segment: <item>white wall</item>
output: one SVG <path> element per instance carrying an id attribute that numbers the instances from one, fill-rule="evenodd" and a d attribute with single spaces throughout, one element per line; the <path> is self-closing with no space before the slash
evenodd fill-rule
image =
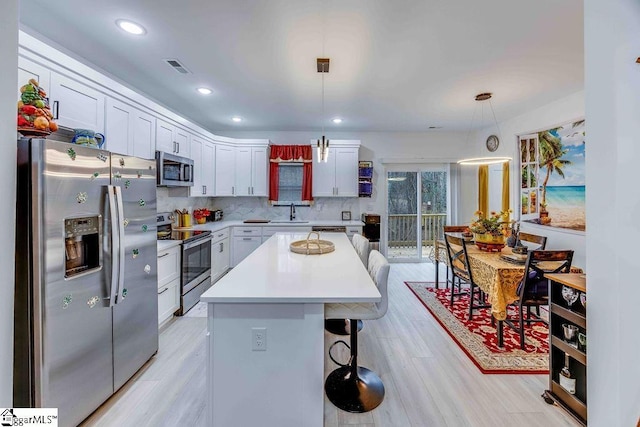
<path id="1" fill-rule="evenodd" d="M 620 0 L 609 2 L 598 0 L 585 0 L 585 87 L 586 123 L 589 142 L 586 160 L 588 234 L 586 240 L 587 252 L 589 309 L 587 318 L 589 342 L 588 349 L 588 408 L 589 424 L 593 426 L 633 426 L 640 421 L 640 335 L 638 315 L 640 288 L 638 281 L 638 242 L 640 238 L 638 176 L 638 162 L 640 158 L 640 65 L 634 62 L 640 55 L 640 3 L 636 0 Z"/>
<path id="2" fill-rule="evenodd" d="M 0 223 L 7 225 L 0 235 L 0 245 L 3 249 L 0 258 L 0 269 L 3 278 L 0 282 L 0 343 L 2 343 L 0 353 L 0 407 L 12 407 L 13 344 L 13 321 L 15 246 L 14 233 L 16 228 L 10 225 L 15 223 L 16 150 L 16 115 L 15 90 L 17 83 L 18 0 L 4 0 L 2 4 L 2 13 L 0 13 L 0 56 L 2 63 L 0 74 L 0 141 L 2 141 L 2 155 L 0 159 L 0 199 L 5 206 L 0 212 Z"/>
<path id="3" fill-rule="evenodd" d="M 518 163 L 519 153 L 516 136 L 542 130 L 547 129 L 585 116 L 584 91 L 580 91 L 514 118 L 499 122 L 501 140 L 499 148 L 494 154 L 512 157 L 510 176 L 510 195 L 511 207 L 514 212 L 514 218 L 518 219 L 520 194 L 520 173 Z M 547 249 L 574 249 L 574 265 L 586 268 L 585 233 L 523 222 L 521 227 L 522 231 L 548 236 Z M 482 144 L 490 134 L 496 133 L 495 125 L 478 132 L 477 139 Z M 591 155 L 591 141 L 596 141 L 588 135 L 587 155 Z M 497 182 L 498 187 L 489 189 L 491 193 L 501 191 L 501 183 Z M 587 127 L 591 126 L 587 120 Z"/>

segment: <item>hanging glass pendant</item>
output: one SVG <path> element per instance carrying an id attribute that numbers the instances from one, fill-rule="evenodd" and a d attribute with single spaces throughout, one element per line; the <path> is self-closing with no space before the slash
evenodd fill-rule
<path id="1" fill-rule="evenodd" d="M 317 156 L 318 162 L 325 162 L 325 164 L 328 160 L 329 146 L 329 140 L 324 138 L 326 137 L 323 134 L 322 139 L 322 140 L 318 139 L 317 142 Z"/>

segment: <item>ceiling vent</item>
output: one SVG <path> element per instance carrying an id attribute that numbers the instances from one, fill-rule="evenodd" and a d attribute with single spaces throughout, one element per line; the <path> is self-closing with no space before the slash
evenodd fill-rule
<path id="1" fill-rule="evenodd" d="M 177 59 L 165 59 L 165 62 L 170 66 L 176 71 L 182 74 L 189 74 L 190 72 L 187 68 L 182 65 Z"/>

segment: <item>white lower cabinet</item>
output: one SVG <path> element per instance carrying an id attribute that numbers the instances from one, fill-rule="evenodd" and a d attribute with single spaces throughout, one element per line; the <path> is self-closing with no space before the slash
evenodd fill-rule
<path id="1" fill-rule="evenodd" d="M 158 288 L 158 323 L 160 324 L 171 317 L 180 307 L 180 278 Z"/>
<path id="2" fill-rule="evenodd" d="M 233 227 L 233 239 L 232 258 L 231 262 L 233 268 L 262 244 L 262 227 Z"/>
<path id="3" fill-rule="evenodd" d="M 353 235 L 358 234 L 362 234 L 362 226 L 347 226 L 346 229 L 346 233 L 350 240 L 351 238 L 352 240 Z"/>
<path id="4" fill-rule="evenodd" d="M 230 257 L 231 254 L 229 244 L 230 243 L 228 229 L 213 232 L 212 249 L 212 267 L 211 278 L 213 283 L 214 283 L 227 272 L 230 267 L 231 262 Z"/>
<path id="5" fill-rule="evenodd" d="M 158 251 L 157 263 L 158 279 L 158 320 L 159 324 L 170 318 L 180 307 L 180 278 L 181 256 L 181 246 L 175 246 L 168 249 Z"/>

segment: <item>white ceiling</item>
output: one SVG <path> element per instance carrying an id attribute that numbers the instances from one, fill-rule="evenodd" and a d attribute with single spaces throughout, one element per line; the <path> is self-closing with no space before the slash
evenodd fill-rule
<path id="1" fill-rule="evenodd" d="M 583 89 L 583 0 L 338 0 L 132 0 L 22 0 L 20 22 L 27 31 L 33 30 L 101 68 L 209 130 L 315 130 L 321 127 L 352 131 L 425 131 L 430 126 L 442 126 L 444 130 L 468 130 L 475 105 L 474 95 L 484 91 L 494 92 L 493 104 L 498 120 L 503 120 Z M 321 109 L 321 75 L 316 72 L 316 57 L 331 57 L 331 71 L 325 78 L 325 115 Z M 128 35 L 114 25 L 117 18 L 131 19 L 145 26 L 148 33 L 142 37 Z M 167 58 L 178 58 L 193 74 L 181 75 L 162 62 Z M 194 90 L 202 85 L 215 91 L 205 98 Z M 238 125 L 230 120 L 235 114 L 245 120 Z M 329 119 L 338 116 L 345 120 L 338 126 Z M 479 126 L 492 123 L 486 118 Z"/>

